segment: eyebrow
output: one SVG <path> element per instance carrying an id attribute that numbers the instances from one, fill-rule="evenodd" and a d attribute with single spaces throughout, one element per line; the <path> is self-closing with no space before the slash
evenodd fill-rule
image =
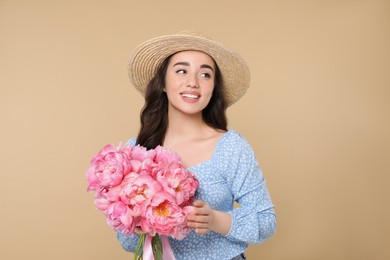
<path id="1" fill-rule="evenodd" d="M 190 66 L 190 63 L 188 62 L 178 62 L 174 64 L 173 67 L 176 66 L 181 65 L 186 66 Z M 202 68 L 207 68 L 213 71 L 214 71 L 212 67 L 210 65 L 206 64 L 203 64 L 199 67 Z"/>

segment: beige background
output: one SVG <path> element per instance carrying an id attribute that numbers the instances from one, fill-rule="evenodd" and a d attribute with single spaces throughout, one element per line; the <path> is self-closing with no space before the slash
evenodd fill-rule
<path id="1" fill-rule="evenodd" d="M 126 69 L 127 57 L 137 45 L 148 38 L 187 29 L 196 29 L 242 54 L 251 68 L 252 80 L 248 94 L 228 110 L 230 128 L 239 131 L 250 141 L 262 166 L 278 214 L 278 232 L 264 244 L 249 247 L 249 259 L 283 260 L 358 259 L 382 260 L 390 259 L 390 210 L 389 206 L 390 158 L 390 1 L 229 1 L 108 1 L 0 0 L 0 159 L 0 259 L 102 259 L 133 259 L 120 246 L 113 232 L 107 225 L 102 214 L 93 207 L 93 195 L 86 192 L 85 172 L 91 158 L 104 144 L 125 141 L 137 133 L 139 111 L 144 100 L 129 84 Z"/>

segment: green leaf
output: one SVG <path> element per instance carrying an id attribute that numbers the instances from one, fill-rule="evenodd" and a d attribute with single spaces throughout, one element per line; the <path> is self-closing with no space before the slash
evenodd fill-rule
<path id="1" fill-rule="evenodd" d="M 156 260 L 161 260 L 163 259 L 162 250 L 162 242 L 160 237 L 157 233 L 152 239 L 152 248 L 155 259 Z"/>

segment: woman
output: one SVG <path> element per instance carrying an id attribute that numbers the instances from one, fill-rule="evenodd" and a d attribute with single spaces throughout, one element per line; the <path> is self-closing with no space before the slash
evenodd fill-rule
<path id="1" fill-rule="evenodd" d="M 187 226 L 194 229 L 182 240 L 169 239 L 176 259 L 245 259 L 244 252 L 249 243 L 260 243 L 272 236 L 276 228 L 276 219 L 272 203 L 259 166 L 252 149 L 246 140 L 235 131 L 227 129 L 226 109 L 240 98 L 246 91 L 249 85 L 249 71 L 246 64 L 238 54 L 216 42 L 192 32 L 181 33 L 154 38 L 141 44 L 130 58 L 129 69 L 130 80 L 145 98 L 145 104 L 141 114 L 141 127 L 137 138 L 129 141 L 131 145 L 139 144 L 151 149 L 159 145 L 172 149 L 181 157 L 184 166 L 196 175 L 200 184 L 195 196 L 194 209 L 187 219 Z M 125 250 L 134 252 L 139 236 L 126 236 L 118 231 L 117 236 Z M 233 207 L 234 202 L 238 203 L 240 207 Z"/>

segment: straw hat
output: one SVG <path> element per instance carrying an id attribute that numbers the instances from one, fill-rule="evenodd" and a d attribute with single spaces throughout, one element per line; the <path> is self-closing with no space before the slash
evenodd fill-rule
<path id="1" fill-rule="evenodd" d="M 130 57 L 128 67 L 128 72 L 132 85 L 144 96 L 148 84 L 165 58 L 177 52 L 191 50 L 201 51 L 209 55 L 214 59 L 221 71 L 223 82 L 223 90 L 228 107 L 244 95 L 249 86 L 250 76 L 248 66 L 238 53 L 225 47 L 221 44 L 203 36 L 196 32 L 185 31 L 176 34 L 157 37 L 146 41 L 137 47 L 135 51 Z"/>

